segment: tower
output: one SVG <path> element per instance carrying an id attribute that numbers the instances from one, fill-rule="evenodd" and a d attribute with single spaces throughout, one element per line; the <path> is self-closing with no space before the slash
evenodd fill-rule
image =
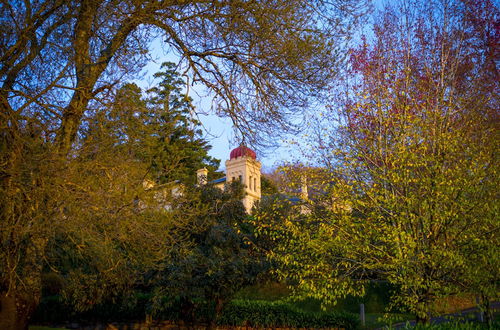
<path id="1" fill-rule="evenodd" d="M 248 214 L 257 200 L 258 202 L 261 197 L 261 163 L 256 158 L 256 153 L 252 150 L 242 145 L 232 150 L 230 154 L 230 159 L 225 162 L 226 168 L 226 182 L 230 182 L 236 180 L 240 180 L 244 186 L 245 196 L 243 200 L 243 203 Z"/>

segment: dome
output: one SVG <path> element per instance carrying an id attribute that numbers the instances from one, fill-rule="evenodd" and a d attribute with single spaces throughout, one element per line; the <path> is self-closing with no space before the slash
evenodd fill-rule
<path id="1" fill-rule="evenodd" d="M 231 160 L 236 158 L 244 156 L 248 156 L 254 159 L 256 159 L 256 154 L 254 151 L 247 147 L 242 145 L 234 149 L 230 152 L 230 158 Z"/>

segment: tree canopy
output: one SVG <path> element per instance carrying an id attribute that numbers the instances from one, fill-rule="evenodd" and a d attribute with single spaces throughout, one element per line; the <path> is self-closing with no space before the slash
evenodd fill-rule
<path id="1" fill-rule="evenodd" d="M 161 38 L 169 49 L 180 57 L 182 65 L 192 76 L 191 81 L 202 83 L 213 92 L 216 111 L 231 116 L 235 125 L 247 133 L 285 123 L 285 110 L 304 105 L 309 97 L 319 93 L 332 76 L 338 57 L 335 52 L 343 39 L 347 37 L 350 24 L 356 20 L 361 6 L 359 1 L 342 2 L 339 7 L 325 1 L 257 1 L 217 2 L 195 1 L 180 2 L 164 1 L 81 1 L 43 1 L 5 2 L 1 8 L 3 36 L 1 42 L 2 122 L 11 122 L 9 128 L 14 129 L 22 118 L 31 118 L 34 114 L 51 128 L 50 137 L 56 141 L 61 149 L 68 152 L 76 137 L 85 111 L 119 81 L 136 75 L 147 59 L 149 42 L 154 38 Z"/>
<path id="2" fill-rule="evenodd" d="M 373 28 L 374 39 L 364 38 L 358 48 L 352 49 L 344 93 L 337 97 L 340 113 L 323 113 L 323 125 L 313 137 L 312 148 L 317 151 L 313 160 L 329 169 L 319 180 L 323 196 L 310 202 L 323 207 L 323 212 L 289 216 L 277 228 L 278 244 L 272 255 L 282 266 L 282 275 L 295 281 L 301 293 L 331 302 L 348 294 L 363 294 L 363 285 L 369 280 L 385 280 L 398 287 L 393 299 L 395 306 L 414 313 L 421 320 L 428 320 L 440 298 L 459 293 L 482 294 L 487 302 L 498 295 L 498 202 L 495 188 L 498 184 L 498 136 L 498 72 L 494 61 L 496 51 L 493 45 L 498 35 L 494 32 L 498 19 L 498 9 L 489 2 L 431 1 L 396 3 L 383 9 Z"/>
<path id="3" fill-rule="evenodd" d="M 264 255 L 255 248 L 255 237 L 243 204 L 242 199 L 244 192 L 241 184 L 236 181 L 229 184 L 224 191 L 210 184 L 195 187 L 188 193 L 196 196 L 190 202 L 180 208 L 199 209 L 200 213 L 194 213 L 190 221 L 191 227 L 186 230 L 180 230 L 186 234 L 191 245 L 186 251 L 180 250 L 173 250 L 171 255 L 166 259 L 167 264 L 164 270 L 157 273 L 153 282 L 155 293 L 159 298 L 167 296 L 172 297 L 177 297 L 180 301 L 181 318 L 186 321 L 191 320 L 196 320 L 196 312 L 203 307 L 213 310 L 213 317 L 210 321 L 215 321 L 224 307 L 239 289 L 256 283 L 260 275 L 266 271 L 267 262 Z M 171 298 L 170 303 L 176 300 Z"/>
<path id="4" fill-rule="evenodd" d="M 219 163 L 207 154 L 210 147 L 200 134 L 198 122 L 190 117 L 191 102 L 179 89 L 180 80 L 170 64 L 148 99 L 135 84 L 125 84 L 119 88 L 114 96 L 87 112 L 70 158 L 60 157 L 54 144 L 46 140 L 34 127 L 23 129 L 23 147 L 20 152 L 19 173 L 3 179 L 17 189 L 1 194 L 2 211 L 12 217 L 3 219 L 1 228 L 2 242 L 1 257 L 2 305 L 1 328 L 22 328 L 35 307 L 40 295 L 42 273 L 51 272 L 64 283 L 61 295 L 78 310 L 85 310 L 119 295 L 132 287 L 149 271 L 159 268 L 171 248 L 185 244 L 184 237 L 177 232 L 189 225 L 186 209 L 181 217 L 172 209 L 173 197 L 171 191 L 179 188 L 180 182 L 190 186 L 196 179 L 196 168 L 207 166 L 215 170 Z M 147 182 L 162 188 L 153 190 Z M 3 150 L 12 146 L 2 144 Z M 164 92 L 170 89 L 170 96 Z"/>
<path id="5" fill-rule="evenodd" d="M 329 81 L 340 57 L 334 53 L 349 34 L 349 29 L 358 16 L 360 1 L 339 2 L 319 1 L 152 1 L 62 0 L 50 1 L 29 1 L 4 1 L 0 6 L 1 33 L 0 46 L 0 181 L 2 240 L 0 291 L 3 304 L 10 306 L 12 316 L 3 327 L 25 327 L 27 317 L 37 303 L 39 295 L 39 276 L 48 244 L 53 238 L 56 219 L 60 220 L 62 231 L 67 221 L 65 195 L 77 196 L 73 189 L 89 189 L 64 176 L 78 173 L 67 169 L 80 159 L 84 139 L 89 142 L 95 132 L 86 127 L 90 117 L 109 101 L 119 83 L 136 76 L 149 58 L 148 47 L 152 39 L 160 39 L 167 50 L 178 55 L 181 67 L 190 78 L 190 82 L 203 84 L 212 92 L 215 113 L 231 116 L 235 127 L 249 137 L 276 127 L 287 127 L 289 113 L 317 97 Z M 86 164 L 89 175 L 112 178 L 113 155 Z M 164 164 L 159 162 L 156 169 L 165 172 Z M 106 184 L 95 177 L 94 183 Z M 122 187 L 129 194 L 130 188 Z"/>
<path id="6" fill-rule="evenodd" d="M 181 92 L 183 81 L 175 70 L 175 65 L 171 63 L 164 63 L 161 68 L 165 71 L 157 72 L 154 77 L 161 79 L 156 86 L 144 92 L 134 84 L 126 84 L 119 88 L 115 97 L 108 109 L 98 108 L 95 112 L 96 116 L 91 119 L 92 123 L 86 135 L 91 139 L 100 137 L 112 144 L 119 144 L 122 151 L 129 153 L 150 166 L 150 179 L 157 183 L 162 184 L 178 180 L 185 184 L 196 184 L 196 170 L 207 166 L 212 176 L 218 170 L 219 161 L 207 155 L 211 147 L 204 138 L 200 123 L 195 117 L 195 110 L 191 98 Z M 92 126 L 108 126 L 106 131 L 98 135 Z M 109 139 L 110 135 L 115 139 Z"/>
<path id="7" fill-rule="evenodd" d="M 5 1 L 0 6 L 1 33 L 0 44 L 0 194 L 2 201 L 0 211 L 2 243 L 0 282 L 2 305 L 9 306 L 9 315 L 2 327 L 25 328 L 27 318 L 38 301 L 40 272 L 57 227 L 60 233 L 72 232 L 73 216 L 81 225 L 88 220 L 87 229 L 98 228 L 106 232 L 103 220 L 120 215 L 127 209 L 132 211 L 130 199 L 141 175 L 142 170 L 133 156 L 123 153 L 116 157 L 111 153 L 95 155 L 97 149 L 104 150 L 95 135 L 100 131 L 91 125 L 92 118 L 97 118 L 103 103 L 109 103 L 118 85 L 137 74 L 148 60 L 148 47 L 151 40 L 160 38 L 167 49 L 177 55 L 191 82 L 204 84 L 213 94 L 215 112 L 231 116 L 234 126 L 249 136 L 272 127 L 286 127 L 289 112 L 318 95 L 329 80 L 339 58 L 334 52 L 347 35 L 351 22 L 356 20 L 359 1 L 344 2 L 338 7 L 327 1 L 170 1 L 43 0 L 39 1 Z M 175 80 L 155 91 L 156 95 L 182 113 L 190 105 L 178 95 L 171 100 L 167 93 L 178 93 Z M 161 180 L 170 181 L 161 158 L 152 159 Z M 132 93 L 135 87 L 129 86 L 130 109 L 144 107 L 143 101 Z M 157 121 L 175 120 L 179 112 L 152 116 Z M 81 237 L 75 241 L 75 247 L 84 247 L 92 237 Z M 114 115 L 132 120 L 131 113 L 115 111 Z M 126 136 L 121 132 L 119 136 L 109 137 L 119 143 Z M 161 151 L 171 155 L 177 143 Z M 177 134 L 183 135 L 182 124 L 177 122 Z M 94 208 L 108 211 L 92 216 Z M 199 157 L 195 153 L 182 155 L 188 158 Z M 95 254 L 107 251 L 104 244 Z M 169 103 L 177 98 L 181 103 L 176 105 Z M 127 166 L 140 168 L 124 170 Z M 196 148 L 205 148 L 201 143 Z"/>

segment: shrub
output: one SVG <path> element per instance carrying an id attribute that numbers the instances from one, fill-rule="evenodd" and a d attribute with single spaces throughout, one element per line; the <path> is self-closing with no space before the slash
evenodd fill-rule
<path id="1" fill-rule="evenodd" d="M 359 321 L 355 315 L 347 312 L 311 312 L 299 310 L 284 302 L 278 301 L 274 302 L 253 300 L 234 300 L 225 307 L 218 321 L 218 325 L 241 326 L 245 325 L 255 327 L 310 327 L 314 328 L 337 327 L 348 329 L 354 329 L 359 325 Z"/>
<path id="2" fill-rule="evenodd" d="M 333 311 L 327 312 L 314 312 L 301 310 L 283 301 L 234 300 L 226 305 L 217 321 L 218 325 L 264 327 L 329 328 L 336 328 L 355 329 L 359 324 L 357 315 L 346 312 Z M 148 294 L 135 294 L 120 302 L 96 305 L 91 310 L 79 313 L 63 303 L 59 296 L 45 297 L 40 304 L 33 321 L 41 323 L 59 322 L 71 319 L 94 321 L 103 321 L 144 320 L 146 314 L 151 314 L 154 319 L 176 321 L 182 319 L 180 300 L 163 297 L 158 310 L 151 309 L 151 302 L 152 296 Z M 208 322 L 214 313 L 213 304 L 203 301 L 198 301 L 195 306 L 196 321 Z"/>
<path id="3" fill-rule="evenodd" d="M 152 295 L 137 293 L 123 298 L 119 301 L 113 302 L 105 302 L 93 306 L 90 310 L 83 312 L 76 311 L 72 306 L 65 304 L 61 296 L 58 295 L 43 297 L 40 302 L 32 318 L 32 322 L 39 323 L 54 323 L 72 320 L 91 320 L 95 321 L 128 320 L 143 320 L 150 309 L 149 304 Z"/>
<path id="4" fill-rule="evenodd" d="M 63 303 L 61 297 L 57 295 L 53 295 L 42 298 L 35 312 L 32 317 L 32 322 L 47 323 L 51 323 L 55 322 L 68 321 L 72 314 L 72 309 L 68 306 Z"/>

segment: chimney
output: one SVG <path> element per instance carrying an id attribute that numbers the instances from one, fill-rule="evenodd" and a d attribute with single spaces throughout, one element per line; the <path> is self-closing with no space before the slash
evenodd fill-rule
<path id="1" fill-rule="evenodd" d="M 197 182 L 199 186 L 207 184 L 208 180 L 207 182 L 208 171 L 206 168 L 202 168 L 197 170 Z"/>

